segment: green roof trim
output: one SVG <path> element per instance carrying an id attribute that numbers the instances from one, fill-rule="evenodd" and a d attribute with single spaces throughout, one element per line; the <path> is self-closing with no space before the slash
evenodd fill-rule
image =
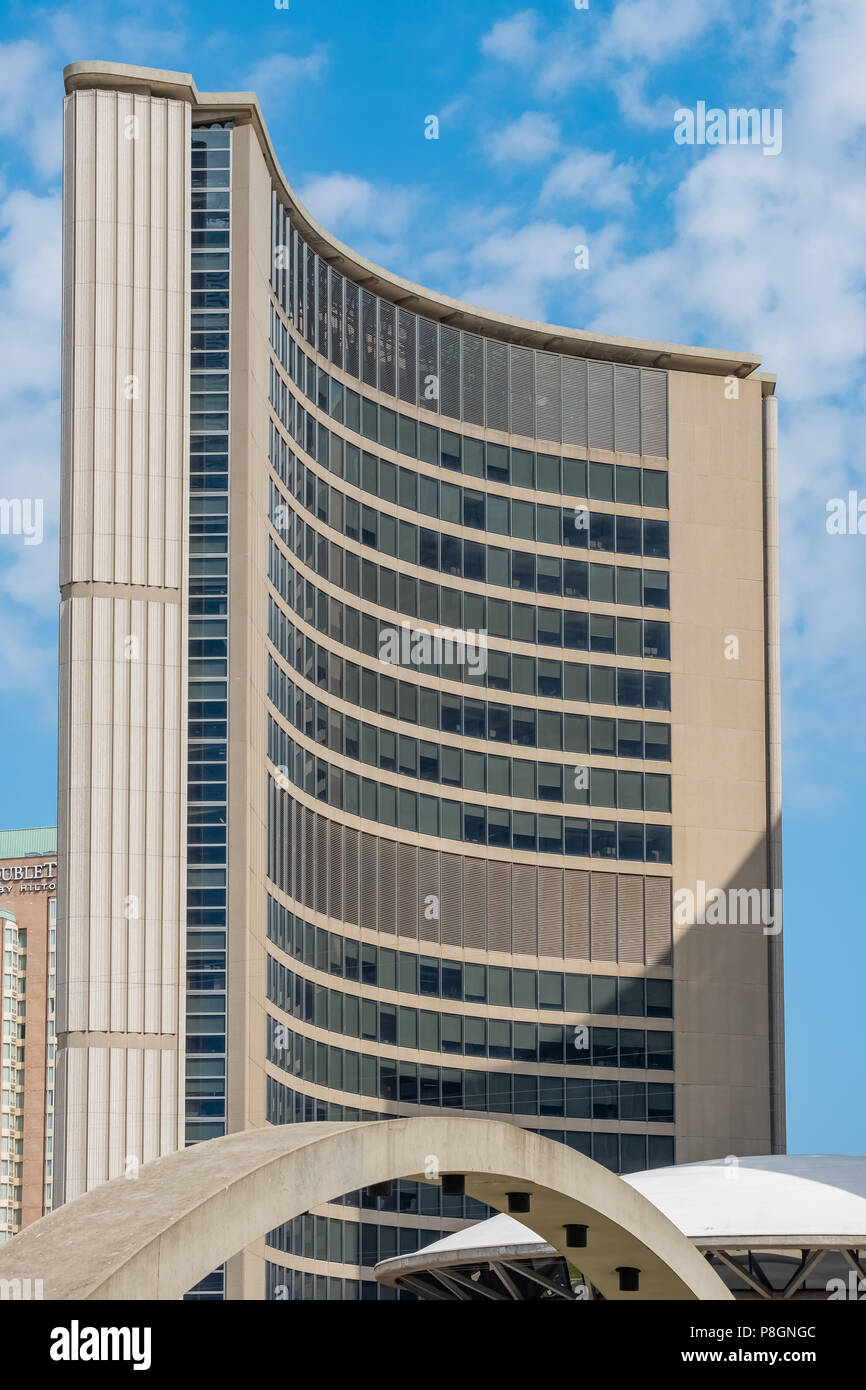
<path id="1" fill-rule="evenodd" d="M 37 827 L 39 828 L 0 830 L 0 860 L 19 858 L 35 855 L 54 855 L 57 851 L 57 834 L 56 827 Z"/>

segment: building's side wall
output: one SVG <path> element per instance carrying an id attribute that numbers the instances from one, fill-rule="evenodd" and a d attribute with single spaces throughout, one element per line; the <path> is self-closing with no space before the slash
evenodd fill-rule
<path id="1" fill-rule="evenodd" d="M 0 1179 L 0 1239 L 7 1239 L 51 1209 L 52 1195 L 53 1165 L 53 1137 L 49 1091 L 53 1091 L 54 1061 L 54 947 L 51 938 L 56 891 L 56 850 L 32 849 L 21 831 L 3 838 L 21 837 L 22 847 L 11 857 L 0 857 L 0 946 L 3 953 L 3 987 L 0 993 L 0 1019 L 2 1026 L 2 1099 L 0 1105 L 3 1169 Z"/>
<path id="2" fill-rule="evenodd" d="M 179 1076 L 182 1044 L 185 734 L 185 481 L 188 427 L 189 237 L 189 107 L 186 103 L 110 91 L 81 90 L 66 97 L 64 120 L 63 432 L 61 574 L 58 985 L 59 1080 L 64 1118 L 57 1145 L 66 1200 L 123 1172 L 130 1159 L 142 1162 L 179 1146 Z"/>
<path id="3" fill-rule="evenodd" d="M 670 374 L 671 601 L 674 888 L 698 896 L 698 885 L 722 890 L 768 888 L 768 855 L 764 497 L 761 384 L 695 374 Z M 768 1153 L 771 1149 L 767 943 L 761 924 L 713 925 L 676 921 L 674 931 L 677 1158 L 680 1163 L 733 1154 Z"/>
<path id="4" fill-rule="evenodd" d="M 231 412 L 230 589 L 232 600 L 229 619 L 229 782 L 232 810 L 229 822 L 227 1009 L 227 1131 L 262 1125 L 266 1122 L 265 1011 L 267 892 L 266 887 L 267 855 L 267 571 L 268 333 L 270 262 L 270 176 L 252 126 L 238 126 L 233 133 L 232 230 Z M 264 1297 L 264 1240 L 227 1264 L 226 1295 L 234 1299 Z"/>

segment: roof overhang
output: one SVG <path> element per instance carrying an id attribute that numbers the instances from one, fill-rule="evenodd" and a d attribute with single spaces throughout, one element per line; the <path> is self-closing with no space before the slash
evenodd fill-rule
<path id="1" fill-rule="evenodd" d="M 102 88 L 189 102 L 195 119 L 252 124 L 275 184 L 292 214 L 292 219 L 312 248 L 340 272 L 373 293 L 427 317 L 469 332 L 481 334 L 535 349 L 617 363 L 740 378 L 752 377 L 761 363 L 761 355 L 613 336 L 522 319 L 488 310 L 441 295 L 391 273 L 355 252 L 322 228 L 300 202 L 280 166 L 255 93 L 247 92 L 199 92 L 191 74 L 101 61 L 85 61 L 69 64 L 64 70 L 65 91 Z M 772 394 L 774 378 L 761 373 L 762 394 Z"/>

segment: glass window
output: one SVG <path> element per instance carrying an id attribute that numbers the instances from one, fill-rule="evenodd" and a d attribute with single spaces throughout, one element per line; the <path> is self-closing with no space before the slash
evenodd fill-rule
<path id="1" fill-rule="evenodd" d="M 610 603 L 615 602 L 614 587 L 614 580 L 615 570 L 613 566 L 594 564 L 589 565 L 589 597 L 593 602 Z"/>
<path id="2" fill-rule="evenodd" d="M 617 775 L 617 799 L 616 803 L 621 809 L 642 810 L 643 782 L 643 777 L 641 773 L 620 771 Z"/>
<path id="3" fill-rule="evenodd" d="M 421 1010 L 419 1020 L 419 1045 L 421 1051 L 439 1051 L 439 1016 L 434 1013 Z"/>
<path id="4" fill-rule="evenodd" d="M 625 860 L 637 861 L 644 858 L 644 826 L 640 824 L 620 822 L 618 830 L 618 857 Z"/>
<path id="5" fill-rule="evenodd" d="M 636 1069 L 644 1069 L 646 1064 L 646 1035 L 642 1029 L 621 1029 L 619 1035 L 620 1057 L 620 1067 Z"/>
<path id="6" fill-rule="evenodd" d="M 635 467 L 616 465 L 616 502 L 621 503 L 626 503 L 630 505 L 641 505 L 641 470 Z"/>
<path id="7" fill-rule="evenodd" d="M 668 979 L 651 979 L 646 980 L 646 994 L 647 998 L 646 1011 L 648 1017 L 667 1017 L 672 1016 L 672 981 Z"/>
<path id="8" fill-rule="evenodd" d="M 646 1064 L 649 1069 L 658 1069 L 673 1070 L 673 1035 L 669 1032 L 648 1030 L 646 1036 Z"/>
<path id="9" fill-rule="evenodd" d="M 538 799 L 561 802 L 563 798 L 562 783 L 562 765 L 539 762 L 537 770 L 538 783 L 537 792 Z"/>
<path id="10" fill-rule="evenodd" d="M 589 643 L 591 651 L 605 653 L 613 653 L 615 649 L 615 619 L 611 616 L 596 614 L 591 614 L 589 625 Z"/>
<path id="11" fill-rule="evenodd" d="M 635 606 L 640 606 L 645 599 L 642 589 L 642 571 L 636 567 L 618 566 L 616 570 L 616 601 L 620 604 Z"/>
<path id="12" fill-rule="evenodd" d="M 671 808 L 670 783 L 670 777 L 666 774 L 646 773 L 645 778 L 646 811 L 670 812 Z"/>
<path id="13" fill-rule="evenodd" d="M 643 725 L 641 721 L 621 719 L 617 721 L 617 749 L 619 757 L 638 758 L 643 757 Z M 621 805 L 626 803 L 620 801 Z"/>
<path id="14" fill-rule="evenodd" d="M 513 1027 L 513 1051 L 514 1060 L 533 1062 L 537 1060 L 537 1029 L 534 1023 L 514 1022 Z"/>
<path id="15" fill-rule="evenodd" d="M 670 677 L 668 673 L 646 671 L 644 675 L 644 705 L 647 709 L 668 710 L 670 706 Z"/>
<path id="16" fill-rule="evenodd" d="M 465 999 L 470 1002 L 486 1002 L 486 968 L 482 965 L 466 963 L 463 968 L 464 978 Z"/>
<path id="17" fill-rule="evenodd" d="M 587 465 L 586 460 L 565 458 L 562 461 L 563 485 L 563 492 L 567 495 L 575 497 L 587 497 Z"/>
<path id="18" fill-rule="evenodd" d="M 643 673 L 639 670 L 627 668 L 618 668 L 616 672 L 617 688 L 616 703 L 625 706 L 640 706 L 643 702 Z"/>
<path id="19" fill-rule="evenodd" d="M 507 968 L 491 966 L 488 970 L 488 978 L 489 1004 L 511 1006 L 511 972 Z"/>
<path id="20" fill-rule="evenodd" d="M 485 494 L 467 489 L 463 489 L 462 500 L 462 525 L 480 529 L 485 529 Z"/>
<path id="21" fill-rule="evenodd" d="M 462 442 L 463 462 L 463 472 L 471 476 L 484 477 L 484 445 L 482 440 L 464 437 Z"/>
<path id="22" fill-rule="evenodd" d="M 674 1107 L 673 1086 L 650 1082 L 647 1086 L 647 1121 L 652 1122 L 674 1122 Z"/>
<path id="23" fill-rule="evenodd" d="M 442 997 L 451 1000 L 460 1000 L 463 996 L 463 986 L 462 982 L 463 970 L 462 963 L 443 960 L 441 964 L 441 983 Z"/>
<path id="24" fill-rule="evenodd" d="M 589 466 L 589 496 L 595 500 L 614 501 L 614 470 L 612 465 L 590 461 Z"/>
<path id="25" fill-rule="evenodd" d="M 534 606 L 513 602 L 511 606 L 512 639 L 517 642 L 534 643 L 536 639 L 536 610 Z"/>
<path id="26" fill-rule="evenodd" d="M 541 658 L 538 662 L 538 696 L 556 699 L 562 698 L 562 662 Z M 560 717 L 558 713 L 542 712 L 539 729 L 545 731 L 541 734 L 543 747 L 560 747 L 559 736 L 559 725 Z M 555 743 L 543 742 L 547 730 L 552 732 L 555 727 Z"/>
<path id="27" fill-rule="evenodd" d="M 397 417 L 395 412 L 379 405 L 379 442 L 385 447 L 396 450 L 397 446 Z"/>
<path id="28" fill-rule="evenodd" d="M 666 508 L 668 504 L 668 473 L 659 470 L 643 469 L 643 505 L 662 508 Z"/>
<path id="29" fill-rule="evenodd" d="M 561 509 L 539 504 L 536 509 L 536 539 L 540 542 L 555 545 L 561 544 Z"/>
<path id="30" fill-rule="evenodd" d="M 590 977 L 591 983 L 591 1012 L 598 1014 L 615 1014 L 617 1010 L 617 977 L 594 975 Z"/>
<path id="31" fill-rule="evenodd" d="M 419 421 L 419 457 L 422 461 L 432 464 L 437 464 L 439 459 L 438 428 Z"/>
<path id="32" fill-rule="evenodd" d="M 490 1019 L 488 1023 L 488 1050 L 490 1058 L 511 1059 L 512 1052 L 511 1037 L 511 1024 L 507 1021 Z"/>
<path id="33" fill-rule="evenodd" d="M 418 957 L 412 953 L 400 952 L 399 957 L 399 986 L 402 993 L 419 993 L 418 974 L 419 964 Z"/>
<path id="34" fill-rule="evenodd" d="M 487 1051 L 487 1029 L 486 1020 L 482 1018 L 468 1017 L 464 1019 L 464 1049 L 467 1056 L 485 1056 Z"/>
<path id="35" fill-rule="evenodd" d="M 591 723 L 591 752 L 606 756 L 615 756 L 616 723 L 615 719 L 598 716 L 593 716 Z M 594 691 L 592 699 L 596 698 Z M 596 670 L 605 668 L 592 668 Z"/>
<path id="36" fill-rule="evenodd" d="M 560 465 L 562 461 L 557 457 L 539 453 L 536 458 L 536 486 L 539 491 L 557 493 L 561 491 Z"/>
<path id="37" fill-rule="evenodd" d="M 643 604 L 648 607 L 665 608 L 670 607 L 669 582 L 669 577 L 667 573 L 647 570 L 643 572 Z"/>
<path id="38" fill-rule="evenodd" d="M 399 452 L 414 458 L 417 457 L 417 423 L 414 419 L 401 415 L 398 418 L 398 428 Z"/>
<path id="39" fill-rule="evenodd" d="M 441 1051 L 452 1053 L 461 1053 L 463 1049 L 463 1020 L 461 1015 L 449 1014 L 441 1014 Z"/>
<path id="40" fill-rule="evenodd" d="M 564 1062 L 565 1031 L 562 1025 L 540 1024 L 538 1028 L 538 1058 L 539 1062 L 560 1063 Z"/>
<path id="41" fill-rule="evenodd" d="M 590 671 L 590 698 L 594 703 L 611 704 L 615 703 L 614 694 L 614 685 L 617 668 L 611 667 L 591 666 Z M 611 752 L 614 744 L 611 741 Z M 593 718 L 593 725 L 597 722 Z"/>
<path id="42" fill-rule="evenodd" d="M 668 536 L 668 523 L 664 521 L 643 520 L 643 553 L 654 558 L 667 558 L 669 553 Z"/>
<path id="43" fill-rule="evenodd" d="M 663 825 L 646 825 L 645 830 L 646 839 L 645 850 L 646 860 L 650 862 L 671 863 L 672 846 L 671 827 Z"/>
<path id="44" fill-rule="evenodd" d="M 643 1016 L 645 1011 L 644 1002 L 644 981 L 639 978 L 620 977 L 619 984 L 619 1014 L 630 1016 Z"/>
<path id="45" fill-rule="evenodd" d="M 536 743 L 536 710 L 515 706 L 512 711 L 512 741 L 519 746 L 535 747 Z"/>
<path id="46" fill-rule="evenodd" d="M 419 977 L 420 985 L 419 992 L 423 995 L 440 996 L 439 973 L 439 961 L 434 958 L 421 957 L 419 964 Z"/>
<path id="47" fill-rule="evenodd" d="M 442 467 L 457 470 L 461 468 L 461 439 L 459 435 L 442 429 L 440 437 L 440 446 L 441 452 L 440 461 Z"/>
<path id="48" fill-rule="evenodd" d="M 461 494 L 463 489 L 443 482 L 440 487 L 440 510 L 439 514 L 441 520 L 459 525 L 462 521 Z"/>
<path id="49" fill-rule="evenodd" d="M 507 447 L 488 442 L 486 447 L 487 465 L 487 479 L 506 484 L 510 483 L 509 455 Z"/>
<path id="50" fill-rule="evenodd" d="M 517 655 L 513 655 L 511 659 L 511 688 L 513 693 L 535 695 L 535 663 L 531 658 Z"/>
<path id="51" fill-rule="evenodd" d="M 637 555 L 641 554 L 641 518 L 619 515 L 616 519 L 616 548 L 619 553 Z"/>
<path id="52" fill-rule="evenodd" d="M 518 1008 L 534 1009 L 537 1007 L 536 1000 L 536 975 L 535 971 L 515 970 L 513 974 L 513 986 L 514 992 L 513 1007 Z"/>
<path id="53" fill-rule="evenodd" d="M 539 1008 L 547 1008 L 561 1010 L 563 1006 L 563 980 L 561 972 L 540 972 L 538 980 L 539 996 Z"/>
<path id="54" fill-rule="evenodd" d="M 561 590 L 561 562 L 558 558 L 539 555 L 536 560 L 536 585 L 538 593 L 559 594 Z"/>
<path id="55" fill-rule="evenodd" d="M 591 1083 L 589 1079 L 566 1077 L 566 1086 L 565 1109 L 567 1117 L 580 1118 L 591 1118 Z M 572 1131 L 566 1131 L 566 1141 L 571 1144 Z"/>
<path id="56" fill-rule="evenodd" d="M 599 806 L 615 806 L 616 802 L 615 785 L 615 773 L 612 769 L 592 768 L 590 772 L 590 798 L 591 804 Z"/>
<path id="57" fill-rule="evenodd" d="M 564 978 L 565 984 L 565 1007 L 568 1012 L 584 1014 L 591 1012 L 590 1007 L 590 977 L 585 975 L 566 974 Z"/>
<path id="58" fill-rule="evenodd" d="M 566 854 L 586 856 L 590 855 L 590 844 L 589 821 L 566 816 L 564 826 L 564 845 Z"/>

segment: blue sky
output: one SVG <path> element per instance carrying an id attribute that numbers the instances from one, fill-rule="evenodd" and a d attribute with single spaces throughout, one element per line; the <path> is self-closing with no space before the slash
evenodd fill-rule
<path id="1" fill-rule="evenodd" d="M 857 1021 L 866 961 L 858 881 L 863 838 L 866 540 L 826 531 L 827 501 L 863 487 L 866 194 L 864 190 L 866 9 L 859 0 L 590 0 L 587 9 L 559 0 L 531 6 L 444 0 L 428 5 L 291 0 L 286 11 L 269 4 L 105 4 L 82 2 L 68 8 L 10 4 L 0 12 L 0 497 L 44 497 L 44 543 L 0 534 L 0 826 L 53 823 L 56 816 L 56 622 L 59 387 L 61 68 L 71 60 L 98 58 L 192 71 L 200 89 L 257 91 L 285 173 L 320 222 L 368 256 L 440 291 L 513 313 L 613 333 L 757 351 L 780 379 L 781 427 L 785 913 L 790 1150 L 866 1152 L 864 1050 Z M 699 103 L 783 110 L 783 147 L 775 158 L 754 147 L 677 145 L 673 111 Z M 574 246 L 589 246 L 589 270 L 575 271 Z M 425 119 L 438 116 L 439 140 L 425 139 Z"/>

